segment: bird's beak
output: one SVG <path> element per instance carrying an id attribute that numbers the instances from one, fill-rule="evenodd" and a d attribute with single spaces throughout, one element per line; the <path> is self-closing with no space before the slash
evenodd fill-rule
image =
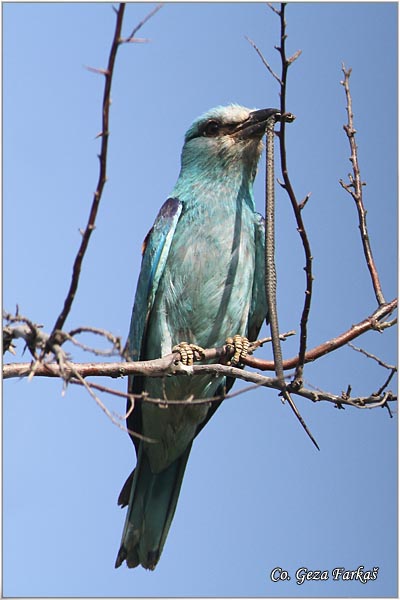
<path id="1" fill-rule="evenodd" d="M 278 121 L 281 115 L 279 109 L 269 108 L 254 111 L 250 113 L 248 118 L 237 126 L 233 132 L 233 135 L 239 138 L 260 138 L 264 135 L 266 128 L 268 119 L 274 115 Z"/>

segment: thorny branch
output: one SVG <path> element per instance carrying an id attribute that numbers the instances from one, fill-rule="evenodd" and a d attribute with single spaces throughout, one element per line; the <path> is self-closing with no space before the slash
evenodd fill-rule
<path id="1" fill-rule="evenodd" d="M 397 298 L 380 307 L 371 315 L 337 336 L 307 351 L 305 358 L 306 363 L 312 362 L 340 348 L 369 331 L 376 331 L 380 332 L 389 327 L 393 326 L 394 321 L 387 322 L 383 320 L 389 316 L 397 307 Z M 141 374 L 150 374 L 153 368 L 163 368 L 164 360 L 170 360 L 173 355 L 171 354 L 159 359 L 133 363 L 86 363 L 88 369 L 82 374 L 84 377 L 97 375 L 102 376 L 118 377 L 129 374 L 131 365 L 147 365 Z M 47 341 L 48 334 L 40 333 L 40 326 L 31 325 L 26 327 L 16 327 L 6 326 L 3 331 L 4 346 L 7 351 L 6 344 L 10 344 L 12 339 L 24 338 L 28 345 L 37 335 L 46 336 L 42 339 Z M 12 363 L 3 366 L 3 375 L 5 379 L 13 377 L 24 377 L 30 369 L 30 363 Z M 264 371 L 275 371 L 274 361 L 261 359 L 252 356 L 248 356 L 242 360 L 245 365 Z M 223 347 L 205 350 L 205 359 L 217 361 L 222 358 L 230 358 L 225 345 Z M 283 361 L 284 370 L 294 369 L 298 361 L 298 356 Z M 37 368 L 37 374 L 43 376 L 47 375 L 47 368 L 40 365 Z M 4 315 L 8 321 L 25 321 L 24 317 L 14 317 L 10 315 Z M 283 339 L 294 332 L 290 332 L 280 335 Z M 255 343 L 256 347 L 262 343 Z"/>
<path id="2" fill-rule="evenodd" d="M 280 143 L 280 158 L 283 181 L 278 183 L 286 190 L 289 197 L 304 250 L 306 262 L 305 268 L 306 278 L 306 287 L 304 304 L 300 322 L 300 339 L 298 360 L 296 366 L 292 387 L 301 386 L 307 346 L 307 325 L 311 304 L 313 280 L 312 269 L 312 257 L 310 244 L 303 220 L 302 211 L 310 197 L 308 193 L 302 202 L 298 202 L 289 176 L 287 162 L 285 133 L 286 129 L 286 122 L 282 119 L 278 135 Z M 288 69 L 301 54 L 301 50 L 296 51 L 289 59 L 286 54 L 286 27 L 285 12 L 286 4 L 282 2 L 280 10 L 268 3 L 269 8 L 280 18 L 280 45 L 275 47 L 281 57 L 281 76 L 277 75 L 253 41 L 248 39 L 251 44 L 272 76 L 277 80 L 280 86 L 280 109 L 282 114 L 286 114 L 286 97 Z"/>
<path id="3" fill-rule="evenodd" d="M 105 70 L 99 69 L 90 69 L 104 75 L 105 82 L 102 106 L 102 128 L 99 137 L 101 137 L 101 148 L 99 156 L 100 167 L 97 186 L 94 195 L 87 224 L 82 236 L 81 243 L 73 265 L 72 277 L 69 289 L 64 304 L 63 308 L 56 321 L 52 330 L 51 337 L 58 331 L 62 329 L 72 306 L 76 293 L 78 287 L 82 264 L 89 242 L 92 233 L 95 228 L 95 223 L 98 210 L 104 187 L 107 180 L 107 158 L 109 134 L 109 113 L 111 102 L 111 89 L 114 72 L 115 63 L 119 46 L 124 43 L 137 41 L 134 37 L 140 28 L 160 9 L 162 5 L 158 5 L 137 25 L 128 38 L 121 38 L 122 25 L 125 9 L 125 3 L 120 3 L 118 10 L 116 10 L 116 25 L 110 51 L 107 68 Z"/>
<path id="4" fill-rule="evenodd" d="M 268 314 L 271 332 L 275 371 L 281 390 L 281 395 L 289 404 L 296 417 L 315 446 L 319 451 L 319 446 L 301 415 L 291 395 L 288 387 L 285 382 L 282 351 L 279 335 L 278 315 L 276 294 L 277 282 L 275 260 L 275 186 L 274 163 L 274 129 L 276 116 L 271 116 L 267 122 L 266 137 L 267 135 L 266 154 L 266 187 L 265 210 L 265 290 L 268 308 Z M 284 120 L 284 114 L 281 114 L 279 119 Z M 292 121 L 294 116 L 290 115 Z"/>
<path id="5" fill-rule="evenodd" d="M 287 192 L 291 201 L 306 256 L 306 275 L 307 285 L 306 296 L 300 326 L 300 343 L 299 358 L 296 367 L 295 376 L 291 384 L 292 389 L 300 388 L 302 384 L 302 378 L 306 349 L 308 316 L 310 308 L 312 288 L 311 253 L 308 239 L 305 229 L 302 224 L 302 217 L 301 212 L 308 199 L 309 195 L 300 205 L 297 201 L 288 174 L 286 160 L 285 135 L 285 125 L 286 119 L 282 118 L 286 113 L 286 96 L 287 74 L 288 68 L 301 54 L 300 49 L 290 58 L 286 58 L 286 35 L 285 4 L 282 3 L 280 12 L 270 5 L 272 9 L 280 18 L 281 27 L 280 46 L 275 48 L 280 52 L 282 68 L 281 77 L 277 76 L 253 41 L 247 38 L 261 59 L 264 65 L 272 76 L 278 81 L 280 88 L 281 127 L 279 131 L 281 164 L 284 181 L 281 185 Z M 278 379 L 281 383 L 281 396 L 288 401 L 297 418 L 316 447 L 319 448 L 296 406 L 284 379 L 283 358 L 279 339 L 278 314 L 276 299 L 276 278 L 274 254 L 275 240 L 274 162 L 273 120 L 271 118 L 267 128 L 266 177 L 266 198 L 265 219 L 266 223 L 265 262 L 265 270 L 266 292 L 270 322 L 275 370 Z"/>
<path id="6" fill-rule="evenodd" d="M 52 335 L 58 330 L 62 329 L 72 306 L 78 286 L 82 264 L 90 239 L 92 233 L 95 228 L 95 222 L 102 194 L 106 181 L 107 156 L 109 133 L 109 111 L 111 100 L 111 88 L 116 57 L 120 41 L 123 19 L 125 8 L 125 3 L 121 3 L 117 12 L 116 25 L 108 62 L 107 69 L 100 71 L 105 77 L 105 84 L 103 98 L 102 111 L 101 148 L 99 157 L 100 165 L 99 176 L 90 211 L 87 225 L 82 235 L 81 243 L 73 265 L 72 277 L 69 289 L 65 299 L 63 308 L 56 321 L 53 328 Z"/>
<path id="7" fill-rule="evenodd" d="M 286 190 L 290 200 L 294 214 L 299 234 L 303 245 L 306 262 L 305 268 L 306 278 L 306 286 L 304 304 L 300 322 L 300 334 L 299 355 L 298 362 L 296 366 L 294 379 L 292 383 L 294 387 L 302 385 L 302 381 L 307 345 L 307 325 L 311 304 L 313 280 L 312 269 L 312 256 L 310 244 L 303 220 L 302 213 L 305 203 L 298 202 L 289 176 L 286 151 L 286 125 L 284 121 L 281 121 L 279 134 L 281 167 L 283 179 L 282 187 Z M 281 90 L 280 94 L 281 102 L 281 112 L 286 113 L 286 95 L 288 70 L 291 65 L 300 55 L 301 51 L 297 51 L 292 57 L 287 58 L 286 51 L 286 25 L 285 12 L 286 4 L 282 2 L 280 11 L 278 11 L 281 31 L 280 36 L 280 46 L 276 48 L 280 54 L 282 66 L 281 81 Z"/>
<path id="8" fill-rule="evenodd" d="M 185 367 L 178 362 L 179 354 L 170 354 L 157 360 L 130 362 L 108 363 L 70 363 L 64 356 L 60 362 L 59 349 L 57 363 L 36 363 L 35 376 L 50 377 L 63 377 L 67 382 L 73 381 L 76 374 L 83 379 L 92 376 L 99 376 L 116 378 L 131 375 L 145 375 L 151 377 L 162 377 L 173 374 L 178 375 L 194 375 L 207 373 L 220 374 L 241 379 L 257 385 L 281 390 L 281 382 L 274 378 L 266 377 L 258 373 L 251 372 L 221 364 L 197 365 Z M 370 330 L 380 331 L 394 322 L 381 322 L 397 307 L 397 299 L 378 308 L 375 313 L 335 338 L 307 352 L 305 359 L 310 362 L 335 350 Z M 346 404 L 357 407 L 374 408 L 398 399 L 393 393 L 385 391 L 394 373 L 393 372 L 383 387 L 371 396 L 353 398 L 345 393 L 340 396 L 326 392 L 310 390 L 303 387 L 294 389 L 289 386 L 290 392 L 315 402 L 325 400 L 337 405 Z M 18 327 L 6 327 L 3 334 L 10 338 L 21 338 L 29 341 L 32 335 L 38 337 L 37 326 L 31 324 Z M 3 378 L 24 377 L 32 373 L 32 363 L 16 363 L 3 366 Z M 205 360 L 227 361 L 230 355 L 226 345 L 219 348 L 205 350 Z M 249 366 L 271 371 L 275 370 L 274 361 L 265 361 L 249 356 L 243 361 Z M 297 365 L 298 357 L 283 361 L 283 368 L 288 371 Z M 42 333 L 44 344 L 49 336 Z M 281 334 L 283 339 L 293 333 Z M 269 339 L 253 345 L 257 347 Z M 19 320 L 25 323 L 25 317 L 19 317 Z M 143 401 L 147 401 L 147 397 L 139 396 Z M 7 315 L 11 321 L 17 318 Z M 203 403 L 213 399 L 201 399 Z M 150 400 L 159 403 L 159 399 Z M 232 397 L 234 393 L 226 397 Z"/>
<path id="9" fill-rule="evenodd" d="M 125 363 L 66 363 L 64 367 L 64 377 L 70 382 L 76 383 L 77 378 L 82 384 L 85 378 L 93 375 L 100 376 L 123 377 L 129 375 L 144 375 L 152 377 L 179 376 L 192 376 L 208 374 L 237 378 L 253 384 L 278 390 L 281 390 L 281 382 L 276 378 L 267 377 L 261 374 L 222 364 L 214 364 L 185 366 L 176 359 L 176 355 L 170 354 L 160 359 Z M 313 402 L 327 401 L 336 404 L 345 404 L 359 408 L 373 408 L 384 405 L 386 402 L 398 400 L 396 396 L 390 391 L 365 397 L 352 397 L 344 392 L 340 395 L 336 395 L 329 392 L 312 390 L 302 387 L 292 392 Z M 130 395 L 120 392 L 112 391 L 116 395 L 127 397 L 133 397 L 142 401 L 166 405 L 181 404 L 199 404 L 220 400 L 220 397 L 200 399 L 176 400 L 154 399 L 144 395 Z M 61 374 L 60 366 L 55 363 L 44 363 L 39 367 L 41 376 L 59 378 Z M 4 376 L 23 376 L 29 374 L 30 364 L 24 364 L 18 363 L 13 373 Z M 112 392 L 89 382 L 86 387 L 94 386 L 101 391 Z M 220 354 L 224 354 L 224 347 L 216 350 Z M 232 397 L 238 393 L 225 395 L 225 399 Z M 206 357 L 214 351 L 206 352 Z"/>
<path id="10" fill-rule="evenodd" d="M 353 198 L 356 204 L 359 222 L 359 226 L 364 254 L 371 278 L 377 302 L 380 306 L 385 303 L 378 273 L 373 256 L 368 233 L 366 218 L 367 212 L 364 206 L 363 199 L 363 192 L 362 188 L 366 185 L 361 179 L 360 170 L 358 160 L 358 151 L 355 137 L 356 131 L 354 127 L 354 118 L 352 106 L 352 100 L 349 82 L 352 69 L 346 69 L 343 63 L 342 68 L 344 79 L 341 83 L 344 87 L 345 91 L 347 104 L 346 108 L 348 116 L 348 122 L 343 127 L 348 138 L 351 152 L 350 161 L 352 163 L 353 173 L 348 175 L 350 183 L 346 183 L 340 178 L 340 184 Z"/>

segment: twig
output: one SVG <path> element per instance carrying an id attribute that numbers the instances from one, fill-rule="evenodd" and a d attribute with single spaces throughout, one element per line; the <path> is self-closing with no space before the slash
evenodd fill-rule
<path id="1" fill-rule="evenodd" d="M 276 79 L 279 84 L 282 85 L 282 82 L 280 78 L 273 70 L 259 49 L 256 45 L 254 41 L 249 38 L 249 37 L 245 36 L 246 39 L 251 45 L 257 53 L 264 65 L 272 76 Z"/>
<path id="2" fill-rule="evenodd" d="M 125 3 L 120 3 L 118 10 L 116 10 L 116 23 L 107 66 L 105 70 L 96 69 L 95 71 L 104 75 L 105 81 L 102 109 L 101 149 L 99 156 L 100 168 L 97 186 L 94 195 L 87 224 L 82 236 L 81 244 L 74 262 L 70 287 L 67 294 L 62 311 L 59 315 L 53 328 L 51 336 L 53 336 L 57 330 L 61 330 L 71 309 L 78 286 L 82 264 L 89 242 L 92 232 L 95 228 L 95 222 L 104 186 L 107 180 L 107 157 L 109 134 L 109 111 L 111 103 L 111 89 L 117 52 L 120 44 L 133 41 L 135 35 L 144 24 L 161 8 L 161 4 L 157 5 L 134 29 L 129 37 L 125 39 L 121 38 L 122 26 L 125 8 Z"/>
<path id="3" fill-rule="evenodd" d="M 360 353 L 361 353 L 367 357 L 374 360 L 381 366 L 387 369 L 397 371 L 397 367 L 393 365 L 389 365 L 373 354 L 360 347 L 358 347 L 349 342 L 348 345 L 354 350 Z"/>
<path id="4" fill-rule="evenodd" d="M 68 364 L 68 368 L 71 370 L 71 374 L 87 391 L 101 409 L 111 421 L 115 425 L 122 430 L 131 434 L 132 436 L 144 441 L 151 443 L 155 443 L 157 441 L 152 438 L 150 438 L 139 433 L 128 429 L 123 425 L 119 421 L 104 404 L 93 390 L 93 385 L 85 380 L 77 371 L 74 365 Z"/>
<path id="5" fill-rule="evenodd" d="M 135 27 L 131 33 L 127 38 L 120 38 L 120 43 L 128 43 L 140 41 L 149 41 L 147 40 L 143 40 L 135 38 L 136 34 L 148 21 L 151 18 L 163 7 L 163 3 L 160 3 L 154 7 L 144 18 L 139 24 L 135 26 Z"/>
<path id="6" fill-rule="evenodd" d="M 397 371 L 397 367 L 394 365 L 389 365 L 383 361 L 378 357 L 362 348 L 356 346 L 351 343 L 347 344 L 354 350 L 375 361 L 382 367 L 390 371 L 390 373 L 381 387 L 377 391 L 374 395 L 379 397 L 384 391 L 387 387 Z M 392 419 L 392 414 L 389 407 L 387 406 L 389 414 Z"/>
<path id="7" fill-rule="evenodd" d="M 397 369 L 393 369 L 383 384 L 377 391 L 374 395 L 376 396 L 380 396 L 384 391 L 387 387 L 395 374 L 397 371 Z"/>
<path id="8" fill-rule="evenodd" d="M 82 236 L 81 244 L 74 262 L 71 283 L 64 304 L 63 308 L 56 321 L 52 331 L 52 336 L 57 330 L 61 330 L 70 311 L 78 286 L 82 264 L 89 242 L 92 232 L 95 228 L 95 222 L 103 190 L 107 177 L 106 173 L 109 132 L 109 114 L 111 90 L 115 62 L 120 40 L 123 19 L 125 8 L 125 3 L 121 3 L 117 11 L 116 24 L 108 62 L 107 68 L 103 73 L 105 77 L 105 84 L 103 97 L 102 114 L 102 124 L 101 149 L 99 157 L 100 165 L 99 176 L 97 186 L 94 195 L 87 224 Z"/>
<path id="9" fill-rule="evenodd" d="M 298 360 L 296 367 L 294 379 L 292 383 L 292 387 L 301 386 L 307 346 L 307 326 L 311 304 L 313 280 L 312 269 L 312 258 L 311 249 L 302 216 L 302 210 L 307 202 L 298 203 L 289 177 L 287 162 L 285 137 L 286 125 L 282 119 L 279 133 L 281 166 L 283 179 L 283 186 L 289 197 L 295 217 L 298 231 L 303 245 L 306 262 L 305 268 L 306 278 L 306 286 L 304 303 L 300 323 L 300 338 Z M 280 11 L 273 10 L 279 15 L 281 28 L 280 39 L 280 45 L 277 49 L 281 57 L 282 69 L 281 78 L 281 105 L 280 107 L 282 114 L 286 113 L 286 100 L 287 76 L 289 67 L 300 54 L 299 50 L 291 58 L 287 59 L 286 54 L 286 29 L 285 12 L 286 4 L 282 2 Z"/>
<path id="10" fill-rule="evenodd" d="M 263 346 L 265 343 L 269 343 L 272 342 L 272 337 L 266 337 L 250 343 L 248 354 L 252 354 L 254 351 L 256 349 Z M 279 339 L 282 341 L 286 341 L 287 338 L 292 336 L 296 334 L 295 330 L 290 330 L 290 331 L 282 333 L 279 334 Z"/>
<path id="11" fill-rule="evenodd" d="M 122 349 L 121 338 L 116 336 L 109 331 L 94 327 L 79 327 L 72 330 L 67 334 L 67 340 L 79 347 L 83 350 L 98 355 L 108 356 L 117 355 L 122 355 Z M 75 339 L 75 336 L 81 333 L 90 333 L 104 337 L 111 343 L 113 347 L 107 350 L 101 350 L 82 343 Z"/>
<path id="12" fill-rule="evenodd" d="M 368 233 L 366 218 L 367 211 L 364 206 L 362 189 L 365 184 L 361 179 L 358 158 L 358 151 L 355 137 L 356 131 L 354 127 L 352 103 L 352 99 L 350 91 L 349 81 L 352 69 L 346 69 L 343 63 L 342 68 L 344 79 L 341 83 L 345 90 L 347 105 L 348 122 L 343 127 L 348 138 L 351 152 L 350 160 L 353 168 L 353 174 L 349 174 L 350 183 L 347 184 L 340 180 L 341 185 L 353 198 L 356 204 L 358 216 L 360 232 L 364 254 L 371 278 L 376 298 L 379 305 L 383 305 L 385 302 L 378 273 L 373 256 Z"/>
<path id="13" fill-rule="evenodd" d="M 282 362 L 282 356 L 279 333 L 276 299 L 276 274 L 274 254 L 275 245 L 274 218 L 275 207 L 274 198 L 274 186 L 275 182 L 274 171 L 274 130 L 275 118 L 271 117 L 267 125 L 266 186 L 266 205 L 265 209 L 266 221 L 265 250 L 265 283 L 274 357 L 275 371 L 281 386 L 281 394 L 289 403 L 293 411 L 315 446 L 319 449 L 316 442 L 300 414 L 286 386 Z M 282 149 L 286 159 L 286 154 L 284 140 L 284 126 L 286 119 L 282 118 L 286 113 L 285 102 L 286 80 L 287 69 L 300 55 L 301 51 L 297 51 L 291 58 L 286 59 L 284 43 L 286 38 L 285 29 L 286 25 L 284 17 L 285 4 L 281 4 L 281 10 L 277 11 L 271 4 L 270 8 L 281 17 L 281 42 L 282 76 L 280 77 L 274 72 L 252 39 L 246 38 L 256 51 L 268 71 L 278 82 L 281 88 L 281 129 L 280 133 L 281 155 L 282 164 Z M 301 334 L 304 340 L 299 353 L 300 359 L 296 369 L 295 379 L 297 388 L 302 385 L 301 377 L 304 360 L 306 338 L 304 331 L 306 323 L 302 321 Z M 301 219 L 300 213 L 306 204 L 305 200 L 300 207 L 294 198 L 295 207 Z M 295 117 L 291 114 L 288 120 L 292 121 Z M 286 172 L 286 184 L 288 181 L 290 188 L 290 182 Z"/>
<path id="14" fill-rule="evenodd" d="M 55 367 L 58 371 L 57 376 L 63 379 L 65 386 L 72 377 L 84 386 L 91 396 L 106 415 L 110 418 L 112 422 L 125 431 L 128 431 L 126 427 L 117 422 L 109 410 L 92 390 L 93 385 L 86 381 L 75 364 L 69 361 L 67 355 L 60 345 L 71 336 L 59 331 L 53 339 L 49 348 L 57 361 L 57 365 L 53 364 L 43 363 L 37 360 L 29 364 L 25 374 L 30 379 L 35 375 L 37 375 L 39 370 L 44 368 L 48 371 L 54 371 Z M 28 319 L 20 315 L 5 315 L 8 321 L 13 322 L 21 322 L 25 324 L 19 327 L 15 327 L 12 331 L 14 337 L 21 337 L 26 339 L 27 345 L 34 342 L 34 346 L 31 349 L 33 356 L 36 357 L 36 349 L 50 345 L 50 336 L 44 332 L 40 331 L 39 326 L 35 325 Z M 153 440 L 135 432 L 129 431 L 133 436 L 146 441 L 155 442 Z M 95 332 L 100 334 L 100 329 Z"/>

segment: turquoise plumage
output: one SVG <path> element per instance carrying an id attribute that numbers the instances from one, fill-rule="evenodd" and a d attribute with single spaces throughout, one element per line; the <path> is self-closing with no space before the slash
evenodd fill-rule
<path id="1" fill-rule="evenodd" d="M 160 358 L 182 341 L 208 348 L 223 345 L 227 337 L 238 334 L 255 340 L 267 312 L 264 285 L 264 226 L 262 217 L 254 211 L 253 186 L 267 119 L 279 111 L 272 109 L 255 111 L 236 105 L 214 108 L 196 120 L 186 133 L 181 159 L 181 172 L 170 197 L 162 207 L 145 241 L 142 263 L 135 299 L 128 342 L 131 361 Z M 218 407 L 220 401 L 190 406 L 169 405 L 168 407 L 137 401 L 135 408 L 127 420 L 127 427 L 157 441 L 151 444 L 132 437 L 137 452 L 137 465 L 121 491 L 118 504 L 129 505 L 116 567 L 126 560 L 128 567 L 142 566 L 153 570 L 159 559 L 174 513 L 186 465 L 193 440 Z M 230 389 L 234 381 L 208 376 L 155 378 L 134 377 L 129 380 L 129 391 L 138 394 L 145 391 L 152 398 L 183 400 L 189 398 L 210 398 Z"/>

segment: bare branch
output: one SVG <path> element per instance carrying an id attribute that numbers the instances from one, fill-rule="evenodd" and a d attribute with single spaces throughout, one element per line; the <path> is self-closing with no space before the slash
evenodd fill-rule
<path id="1" fill-rule="evenodd" d="M 94 385 L 88 382 L 79 374 L 74 365 L 70 363 L 67 365 L 71 372 L 71 376 L 75 378 L 75 381 L 80 383 L 87 391 L 101 409 L 111 421 L 115 425 L 122 430 L 141 440 L 151 443 L 156 443 L 156 440 L 143 435 L 139 433 L 128 429 L 120 422 L 123 419 L 112 413 L 100 399 L 94 391 Z"/>
<path id="2" fill-rule="evenodd" d="M 182 376 L 191 376 L 208 374 L 229 377 L 234 377 L 256 385 L 281 391 L 281 383 L 275 378 L 267 377 L 262 374 L 243 370 L 229 365 L 215 364 L 185 366 L 172 360 L 173 355 L 169 355 L 161 359 L 150 361 L 145 361 L 116 364 L 105 363 L 101 364 L 80 363 L 66 364 L 64 375 L 69 381 L 73 382 L 75 378 L 82 382 L 85 377 L 96 375 L 115 375 L 116 369 L 120 375 L 139 374 L 154 377 L 163 377 L 167 375 Z M 383 406 L 386 402 L 398 400 L 396 396 L 389 391 L 382 395 L 375 395 L 360 397 L 350 397 L 348 393 L 339 395 L 320 390 L 316 391 L 302 387 L 290 391 L 313 402 L 327 401 L 337 405 L 344 404 L 358 408 L 374 408 L 378 406 Z M 220 400 L 222 398 L 208 398 L 181 400 L 150 399 L 146 396 L 140 396 L 140 400 L 166 405 L 202 404 Z M 53 363 L 39 365 L 42 376 L 55 377 L 61 377 L 61 367 Z M 24 375 L 21 369 L 20 375 Z"/>
<path id="3" fill-rule="evenodd" d="M 293 384 L 295 386 L 301 386 L 307 346 L 307 326 L 311 305 L 313 281 L 312 268 L 312 256 L 310 244 L 303 220 L 301 212 L 305 205 L 306 201 L 298 204 L 289 176 L 287 162 L 285 136 L 286 124 L 282 119 L 279 133 L 280 143 L 280 148 L 281 166 L 283 178 L 283 186 L 287 193 L 291 203 L 300 237 L 303 245 L 306 262 L 305 268 L 306 278 L 306 286 L 304 303 L 300 323 L 300 337 L 299 354 Z M 282 2 L 281 9 L 278 13 L 280 20 L 281 31 L 280 36 L 280 46 L 277 48 L 280 54 L 282 66 L 281 79 L 281 112 L 286 114 L 286 96 L 288 68 L 300 54 L 300 50 L 289 60 L 286 56 L 286 30 L 285 11 L 286 5 Z"/>
<path id="4" fill-rule="evenodd" d="M 397 369 L 393 369 L 383 384 L 377 391 L 374 395 L 376 396 L 380 396 L 388 386 L 393 377 L 397 371 Z M 390 412 L 389 410 L 390 416 L 392 416 Z"/>
<path id="5" fill-rule="evenodd" d="M 304 359 L 304 363 L 312 362 L 321 357 L 340 348 L 370 330 L 380 330 L 380 321 L 392 313 L 397 307 L 397 298 L 380 307 L 371 315 L 341 334 L 325 342 L 306 352 Z M 254 357 L 246 357 L 245 362 L 246 365 L 265 371 L 274 371 L 274 361 L 268 361 Z M 296 368 L 299 358 L 297 356 L 283 361 L 283 365 L 285 370 Z"/>
<path id="6" fill-rule="evenodd" d="M 397 367 L 393 365 L 389 365 L 382 361 L 380 358 L 369 352 L 360 347 L 358 347 L 349 342 L 348 345 L 354 350 L 374 360 L 381 366 L 387 369 L 397 371 Z"/>
<path id="7" fill-rule="evenodd" d="M 393 377 L 397 372 L 397 367 L 394 365 L 389 365 L 383 361 L 378 357 L 362 348 L 356 346 L 351 343 L 347 344 L 354 350 L 375 361 L 382 367 L 390 371 L 390 373 L 383 384 L 374 395 L 379 396 L 382 394 L 389 384 Z M 392 414 L 388 406 L 389 414 L 392 418 Z"/>
<path id="8" fill-rule="evenodd" d="M 263 346 L 266 343 L 272 342 L 272 337 L 268 337 L 260 339 L 254 342 L 251 342 L 249 347 L 248 354 L 252 354 L 254 350 L 258 348 Z M 279 334 L 279 339 L 284 342 L 287 338 L 292 336 L 296 334 L 295 330 L 292 330 L 287 332 Z"/>
<path id="9" fill-rule="evenodd" d="M 349 82 L 352 69 L 346 69 L 343 63 L 342 68 L 344 79 L 341 83 L 344 87 L 346 96 L 348 120 L 347 124 L 343 126 L 349 142 L 351 153 L 350 159 L 353 169 L 353 175 L 349 174 L 350 183 L 346 184 L 340 179 L 341 186 L 352 196 L 356 204 L 359 222 L 359 226 L 364 254 L 370 274 L 376 298 L 379 305 L 383 305 L 385 301 L 382 290 L 378 273 L 373 256 L 368 233 L 366 218 L 367 212 L 364 206 L 362 189 L 365 183 L 361 181 L 361 177 L 358 160 L 358 150 L 355 138 L 356 130 L 354 127 L 352 101 Z"/>
<path id="10" fill-rule="evenodd" d="M 272 76 L 276 79 L 279 84 L 282 85 L 282 82 L 280 78 L 273 70 L 269 64 L 266 60 L 263 55 L 259 49 L 256 45 L 254 41 L 249 38 L 249 37 L 245 36 L 246 40 L 250 43 L 257 53 L 261 59 L 264 65 Z"/>
<path id="11" fill-rule="evenodd" d="M 164 5 L 163 3 L 160 3 L 154 7 L 144 18 L 143 20 L 138 23 L 133 30 L 128 38 L 123 38 L 119 39 L 120 43 L 128 43 L 134 41 L 140 41 L 136 38 L 135 40 L 136 33 L 155 15 Z"/>
<path id="12" fill-rule="evenodd" d="M 397 308 L 397 298 L 380 307 L 371 315 L 341 334 L 323 343 L 308 351 L 305 356 L 305 362 L 312 362 L 321 357 L 340 348 L 370 330 L 380 330 L 380 321 L 392 313 Z M 92 376 L 123 377 L 129 374 L 138 374 L 152 376 L 152 371 L 156 371 L 158 377 L 164 373 L 164 369 L 175 360 L 179 359 L 179 353 L 174 353 L 158 359 L 133 363 L 84 363 L 79 371 L 83 377 Z M 26 377 L 31 369 L 31 363 L 12 363 L 3 366 L 3 375 L 5 379 L 15 377 Z M 275 371 L 274 361 L 269 361 L 252 356 L 248 356 L 242 360 L 245 365 L 265 371 Z M 226 346 L 205 350 L 205 360 L 213 361 L 222 360 L 228 360 L 230 356 Z M 59 376 L 58 371 L 53 371 L 51 364 L 38 365 L 37 375 L 55 377 Z M 295 368 L 298 362 L 298 356 L 283 361 L 283 370 L 289 370 Z M 29 327 L 18 328 L 16 337 L 21 337 L 26 340 L 33 333 Z M 13 336 L 14 329 L 8 327 L 7 336 Z"/>
<path id="13" fill-rule="evenodd" d="M 285 383 L 278 324 L 278 315 L 276 303 L 276 278 L 274 256 L 275 237 L 274 230 L 274 161 L 273 118 L 267 128 L 266 203 L 265 215 L 266 213 L 265 273 L 266 289 L 274 356 L 275 371 L 281 384 L 282 395 L 289 403 L 296 416 L 314 444 L 318 448 L 317 444 L 307 427 L 292 399 L 288 389 Z M 306 299 L 301 320 L 301 326 L 299 360 L 296 368 L 295 379 L 295 387 L 300 387 L 302 383 L 302 374 L 306 349 L 306 331 L 308 315 L 311 299 L 312 278 L 311 271 L 311 255 L 307 236 L 302 223 L 301 211 L 304 207 L 306 199 L 300 206 L 295 197 L 288 175 L 286 165 L 286 154 L 284 133 L 286 120 L 291 121 L 295 118 L 290 113 L 290 119 L 282 118 L 286 114 L 286 85 L 287 69 L 301 54 L 300 50 L 287 60 L 285 49 L 286 31 L 285 12 L 285 4 L 282 2 L 280 11 L 269 5 L 274 12 L 279 15 L 281 23 L 281 45 L 278 49 L 281 55 L 282 69 L 281 77 L 277 76 L 253 41 L 247 38 L 260 57 L 263 63 L 269 72 L 280 84 L 281 91 L 281 128 L 279 133 L 281 154 L 281 164 L 284 175 L 284 182 L 283 187 L 287 190 L 295 211 L 298 229 L 302 238 L 306 253 L 306 262 L 307 284 Z"/>
<path id="14" fill-rule="evenodd" d="M 116 24 L 107 67 L 102 73 L 105 77 L 105 83 L 103 99 L 101 149 L 99 157 L 100 167 L 98 182 L 94 195 L 86 228 L 82 236 L 81 244 L 74 262 L 71 283 L 64 304 L 64 306 L 55 323 L 52 332 L 52 336 L 57 330 L 61 330 L 70 311 L 78 286 L 82 264 L 89 242 L 91 234 L 95 227 L 95 223 L 98 210 L 104 186 L 106 182 L 107 155 L 109 134 L 109 110 L 111 102 L 111 88 L 115 62 L 120 40 L 123 19 L 125 8 L 125 3 L 121 3 L 117 11 Z"/>
<path id="15" fill-rule="evenodd" d="M 108 331 L 99 328 L 91 327 L 80 327 L 70 331 L 67 335 L 68 342 L 69 341 L 83 350 L 98 355 L 108 356 L 117 355 L 122 356 L 122 347 L 121 338 Z M 112 348 L 107 350 L 101 350 L 84 344 L 75 339 L 75 336 L 81 333 L 90 333 L 104 337 L 108 341 L 112 344 Z"/>
<path id="16" fill-rule="evenodd" d="M 95 229 L 95 222 L 104 187 L 107 180 L 107 157 L 109 133 L 109 111 L 111 103 L 111 89 L 117 52 L 121 43 L 134 41 L 134 37 L 141 27 L 161 8 L 161 4 L 157 5 L 134 29 L 129 37 L 125 39 L 121 38 L 122 26 L 125 8 L 125 3 L 121 3 L 116 11 L 116 22 L 115 29 L 110 51 L 107 68 L 103 70 L 90 68 L 90 70 L 100 73 L 105 76 L 105 82 L 103 98 L 102 113 L 101 148 L 99 157 L 100 167 L 97 186 L 94 195 L 87 224 L 82 236 L 81 244 L 74 262 L 71 283 L 64 304 L 63 308 L 57 319 L 52 331 L 51 337 L 57 331 L 62 329 L 72 306 L 78 286 L 82 264 L 88 246 L 92 231 Z"/>

